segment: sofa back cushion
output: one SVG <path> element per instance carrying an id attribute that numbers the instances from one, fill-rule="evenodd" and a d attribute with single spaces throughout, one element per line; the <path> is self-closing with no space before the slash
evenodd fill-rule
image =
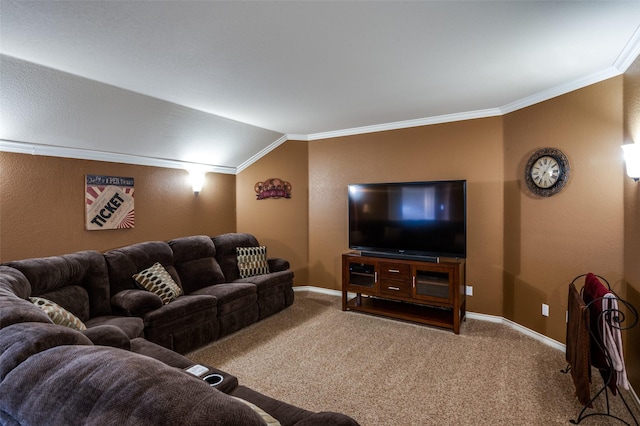
<path id="1" fill-rule="evenodd" d="M 30 296 L 40 296 L 55 302 L 75 315 L 83 321 L 99 316 L 111 315 L 109 283 L 106 263 L 101 253 L 94 251 L 83 251 L 59 256 L 29 259 L 7 262 L 6 265 L 19 270 L 29 281 L 31 288 Z"/>
<path id="2" fill-rule="evenodd" d="M 236 247 L 258 247 L 259 243 L 254 235 L 245 233 L 228 233 L 216 236 L 212 238 L 216 251 L 216 258 L 228 283 L 240 278 L 237 260 Z"/>
<path id="3" fill-rule="evenodd" d="M 216 248 L 211 238 L 207 236 L 190 236 L 172 240 L 168 242 L 173 252 L 174 264 L 186 295 L 204 287 L 225 282 L 225 277 L 220 266 L 215 258 L 216 254 Z"/>
<path id="4" fill-rule="evenodd" d="M 0 383 L 15 368 L 34 355 L 54 347 L 70 345 L 92 345 L 91 341 L 83 334 L 70 328 L 60 326 L 49 323 L 25 323 L 16 324 L 0 329 Z M 39 376 L 36 371 L 32 371 L 31 373 L 21 378 L 21 382 L 31 388 L 37 385 Z M 73 364 L 73 359 L 65 359 L 66 363 Z"/>
<path id="5" fill-rule="evenodd" d="M 166 242 L 156 241 L 149 241 L 111 250 L 104 253 L 104 258 L 106 262 L 110 287 L 112 296 L 123 290 L 140 288 L 133 279 L 133 275 L 151 267 L 156 263 L 160 263 L 176 283 L 182 288 L 182 284 L 174 266 L 173 254 L 170 247 Z"/>
<path id="6" fill-rule="evenodd" d="M 246 405 L 211 387 L 203 380 L 152 358 L 120 349 L 99 346 L 77 345 L 52 347 L 29 357 L 7 373 L 0 389 L 0 424 L 49 425 L 194 425 L 265 426 L 263 419 Z"/>
<path id="7" fill-rule="evenodd" d="M 50 323 L 51 321 L 46 313 L 31 303 L 28 298 L 31 293 L 31 287 L 26 277 L 19 270 L 6 266 L 0 266 L 0 329 L 4 328 L 17 323 L 28 322 L 33 322 Z"/>

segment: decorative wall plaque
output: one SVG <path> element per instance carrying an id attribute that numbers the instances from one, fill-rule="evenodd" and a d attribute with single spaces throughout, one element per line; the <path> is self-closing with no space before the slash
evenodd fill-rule
<path id="1" fill-rule="evenodd" d="M 291 184 L 287 181 L 283 180 L 279 178 L 269 178 L 262 182 L 257 182 L 254 187 L 258 200 L 269 198 L 291 198 L 291 192 L 292 188 Z"/>
<path id="2" fill-rule="evenodd" d="M 86 211 L 85 228 L 88 230 L 96 230 L 119 229 L 134 228 L 135 217 L 134 210 L 134 179 L 127 177 L 119 177 L 95 175 L 86 175 L 85 188 Z"/>

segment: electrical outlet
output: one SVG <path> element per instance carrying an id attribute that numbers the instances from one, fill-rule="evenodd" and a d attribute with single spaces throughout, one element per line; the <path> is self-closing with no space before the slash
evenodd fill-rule
<path id="1" fill-rule="evenodd" d="M 542 306 L 542 315 L 548 317 L 549 315 L 549 305 L 543 303 Z"/>
<path id="2" fill-rule="evenodd" d="M 469 296 L 473 296 L 473 286 L 466 286 L 466 295 Z"/>

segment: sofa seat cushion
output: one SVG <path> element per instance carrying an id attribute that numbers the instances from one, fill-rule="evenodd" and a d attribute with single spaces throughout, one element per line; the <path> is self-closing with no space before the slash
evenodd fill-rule
<path id="1" fill-rule="evenodd" d="M 142 318 L 136 317 L 108 316 L 102 316 L 100 317 L 92 318 L 85 323 L 89 329 L 90 328 L 104 325 L 115 326 L 121 330 L 131 339 L 143 336 L 144 324 Z"/>
<path id="2" fill-rule="evenodd" d="M 168 348 L 180 353 L 184 353 L 201 346 L 217 338 L 219 333 L 219 327 L 217 319 L 217 299 L 209 295 L 182 295 L 172 302 L 146 313 L 142 317 L 144 324 L 144 337 L 157 344 Z"/>
<path id="3" fill-rule="evenodd" d="M 182 370 L 194 364 L 193 362 L 183 355 L 162 346 L 160 346 L 144 338 L 131 339 L 131 351 L 159 360 L 168 365 Z"/>
<path id="4" fill-rule="evenodd" d="M 81 333 L 89 338 L 94 345 L 101 346 L 110 346 L 114 348 L 119 348 L 127 351 L 131 349 L 131 339 L 119 328 L 113 325 L 99 325 L 94 327 L 88 328 Z"/>
<path id="5" fill-rule="evenodd" d="M 234 311 L 242 309 L 254 304 L 257 302 L 257 287 L 249 283 L 225 283 L 206 287 L 198 290 L 193 293 L 195 295 L 211 295 L 216 297 L 218 301 L 218 316 Z"/>
<path id="6" fill-rule="evenodd" d="M 217 299 L 208 295 L 184 295 L 179 297 L 171 303 L 164 305 L 158 309 L 151 311 L 144 315 L 143 319 L 146 328 L 152 328 L 166 325 L 170 326 L 175 324 L 175 328 L 179 328 L 181 323 L 195 322 L 197 317 L 203 315 L 206 317 L 211 316 L 215 318 L 217 311 Z"/>
<path id="7" fill-rule="evenodd" d="M 259 307 L 258 303 L 254 303 L 243 308 L 222 314 L 218 316 L 219 326 L 219 337 L 221 338 L 253 324 L 259 320 Z"/>
<path id="8" fill-rule="evenodd" d="M 151 328 L 145 329 L 145 338 L 154 343 L 172 350 L 180 354 L 184 354 L 198 348 L 210 343 L 218 338 L 220 328 L 218 320 L 213 315 L 201 315 L 193 322 L 182 321 L 179 328 L 172 324 Z"/>
<path id="9" fill-rule="evenodd" d="M 81 332 L 89 338 L 94 345 L 115 347 L 121 349 L 130 350 L 130 339 L 123 330 L 118 327 L 111 325 L 99 325 L 87 329 Z"/>
<path id="10" fill-rule="evenodd" d="M 250 283 L 256 286 L 258 294 L 265 293 L 270 293 L 270 289 L 278 289 L 282 288 L 282 285 L 287 285 L 292 286 L 294 274 L 290 269 L 285 271 L 273 272 L 268 274 L 251 276 L 252 277 L 241 278 L 233 282 L 236 283 L 240 282 L 245 283 Z"/>

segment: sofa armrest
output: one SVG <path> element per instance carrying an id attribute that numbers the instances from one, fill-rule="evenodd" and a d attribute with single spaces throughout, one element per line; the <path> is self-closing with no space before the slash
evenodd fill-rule
<path id="1" fill-rule="evenodd" d="M 129 289 L 118 292 L 118 293 L 111 297 L 111 305 L 115 314 L 127 316 L 136 316 L 141 317 L 148 312 L 159 308 L 163 306 L 161 298 L 157 295 L 149 291 L 138 289 Z"/>
<path id="2" fill-rule="evenodd" d="M 275 272 L 284 271 L 290 269 L 290 265 L 288 261 L 284 259 L 280 258 L 270 258 L 268 259 L 267 259 L 269 267 L 270 272 Z"/>
<path id="3" fill-rule="evenodd" d="M 130 350 L 131 346 L 129 337 L 118 327 L 111 325 L 98 325 L 100 326 L 91 327 L 81 332 L 91 340 L 94 345 L 107 346 L 128 350 Z"/>

